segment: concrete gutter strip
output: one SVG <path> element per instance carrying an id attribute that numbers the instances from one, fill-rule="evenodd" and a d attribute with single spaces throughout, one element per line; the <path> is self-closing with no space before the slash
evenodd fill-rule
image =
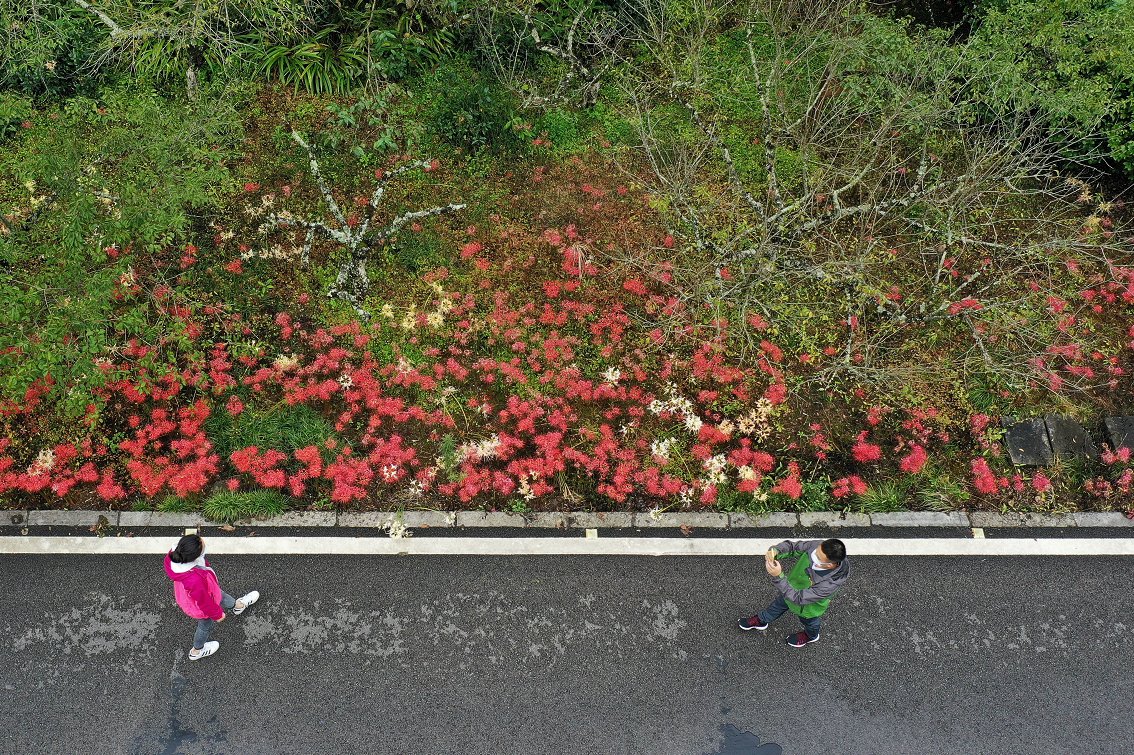
<path id="1" fill-rule="evenodd" d="M 973 512 L 970 516 L 973 527 L 982 528 L 1027 527 L 1065 527 L 1078 525 L 1072 515 L 1064 515 L 1056 516 L 1030 513 L 1022 514 L 1002 514 L 987 512 Z"/>
<path id="2" fill-rule="evenodd" d="M 871 524 L 869 515 L 858 513 L 828 512 L 804 512 L 799 514 L 801 526 L 809 528 L 867 527 Z"/>
<path id="3" fill-rule="evenodd" d="M 532 513 L 424 510 L 420 511 L 369 512 L 296 511 L 265 519 L 242 520 L 235 523 L 243 527 L 389 528 L 396 521 L 411 530 L 419 528 L 452 528 L 659 529 L 691 528 L 695 529 L 831 529 L 880 527 L 895 528 L 1056 528 L 1079 527 L 1134 528 L 1134 522 L 1120 512 L 1082 512 L 1060 515 L 1026 513 L 964 512 L 900 512 L 872 514 L 837 512 L 778 512 L 762 514 L 712 512 L 668 512 L 655 514 L 639 512 L 544 512 Z M 220 526 L 200 513 L 177 513 L 150 511 L 58 510 L 5 510 L 0 517 L 0 526 L 46 527 L 51 526 L 92 527 L 104 520 L 106 526 L 135 529 L 153 527 L 183 528 Z"/>
<path id="4" fill-rule="evenodd" d="M 729 514 L 729 520 L 730 528 L 796 528 L 800 525 L 799 515 L 795 513 L 778 512 L 763 514 L 733 513 Z"/>
<path id="5" fill-rule="evenodd" d="M 116 511 L 66 510 L 35 510 L 28 512 L 27 521 L 27 526 L 95 526 L 104 518 L 108 526 L 118 526 L 120 512 Z"/>
<path id="6" fill-rule="evenodd" d="M 875 526 L 896 527 L 919 527 L 936 526 L 968 528 L 972 526 L 969 515 L 964 512 L 895 512 L 891 513 L 882 513 L 870 515 L 871 524 Z"/>

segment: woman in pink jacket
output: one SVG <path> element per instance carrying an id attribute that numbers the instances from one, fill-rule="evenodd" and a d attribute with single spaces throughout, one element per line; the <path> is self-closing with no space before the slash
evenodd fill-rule
<path id="1" fill-rule="evenodd" d="M 235 599 L 220 589 L 216 575 L 204 557 L 205 543 L 199 535 L 193 534 L 182 537 L 175 548 L 168 553 L 165 559 L 165 571 L 174 584 L 175 597 L 180 608 L 190 617 L 198 620 L 193 646 L 189 653 L 190 660 L 198 660 L 214 653 L 219 649 L 219 642 L 207 640 L 213 624 L 224 620 L 228 609 L 235 615 L 240 614 L 259 599 L 258 591 L 250 592 L 239 599 Z"/>

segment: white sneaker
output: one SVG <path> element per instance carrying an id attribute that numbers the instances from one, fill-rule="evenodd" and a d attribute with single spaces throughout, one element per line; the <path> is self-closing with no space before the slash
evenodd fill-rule
<path id="1" fill-rule="evenodd" d="M 189 660 L 194 661 L 199 660 L 215 653 L 219 648 L 219 641 L 208 641 L 203 646 L 201 650 L 191 649 L 189 653 Z"/>
<path id="2" fill-rule="evenodd" d="M 237 606 L 233 608 L 232 613 L 235 615 L 239 615 L 258 600 L 261 595 L 256 591 L 252 591 L 237 600 Z"/>

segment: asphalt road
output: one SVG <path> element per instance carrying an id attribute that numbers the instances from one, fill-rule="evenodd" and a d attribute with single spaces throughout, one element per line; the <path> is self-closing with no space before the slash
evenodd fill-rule
<path id="1" fill-rule="evenodd" d="M 173 604 L 171 586 L 156 558 L 6 556 L 0 560 L 0 747 L 3 753 L 504 753 L 752 755 L 839 753 L 1126 753 L 1134 739 L 1134 620 L 1129 612 L 1131 559 L 856 558 L 851 583 L 828 615 L 820 642 L 796 651 L 782 641 L 796 626 L 787 615 L 767 633 L 741 633 L 734 623 L 772 597 L 758 558 L 218 557 L 214 566 L 230 594 L 259 588 L 262 602 L 217 627 L 219 654 L 191 664 L 186 657 L 193 626 Z"/>

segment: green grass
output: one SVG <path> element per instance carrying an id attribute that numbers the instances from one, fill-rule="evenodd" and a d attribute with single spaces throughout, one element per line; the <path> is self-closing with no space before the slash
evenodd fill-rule
<path id="1" fill-rule="evenodd" d="M 219 522 L 228 523 L 247 518 L 262 518 L 282 514 L 287 508 L 287 501 L 283 495 L 275 491 L 252 491 L 250 492 L 223 492 L 212 495 L 204 503 L 204 513 L 208 519 Z"/>
<path id="2" fill-rule="evenodd" d="M 886 481 L 869 487 L 866 492 L 858 497 L 858 509 L 864 513 L 881 513 L 898 511 L 905 508 L 905 492 L 902 487 L 892 481 Z"/>
<path id="3" fill-rule="evenodd" d="M 306 446 L 320 444 L 334 433 L 330 423 L 310 407 L 281 405 L 265 411 L 257 411 L 250 408 L 236 418 L 221 410 L 214 412 L 206 422 L 205 428 L 218 453 L 226 459 L 233 451 L 255 445 L 262 449 L 274 449 L 289 453 Z"/>
<path id="4" fill-rule="evenodd" d="M 166 495 L 155 507 L 158 511 L 174 513 L 185 513 L 194 511 L 197 507 L 189 500 L 172 495 Z"/>

